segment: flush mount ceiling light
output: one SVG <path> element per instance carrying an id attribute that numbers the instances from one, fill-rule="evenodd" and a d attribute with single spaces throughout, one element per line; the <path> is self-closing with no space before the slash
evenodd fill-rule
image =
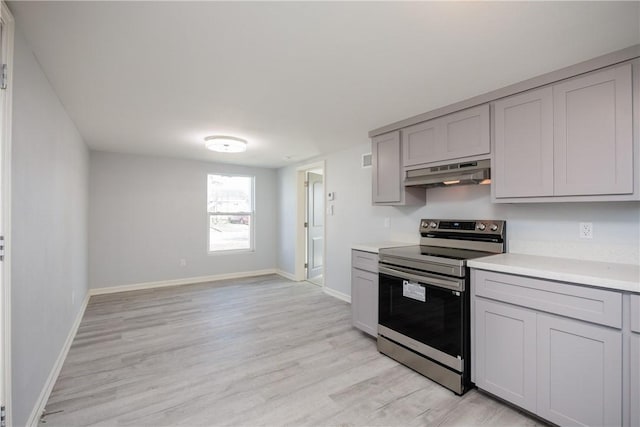
<path id="1" fill-rule="evenodd" d="M 237 153 L 246 151 L 247 141 L 243 139 L 235 137 L 229 136 L 215 135 L 217 136 L 208 136 L 204 138 L 206 148 L 212 151 L 218 152 L 229 153 Z"/>

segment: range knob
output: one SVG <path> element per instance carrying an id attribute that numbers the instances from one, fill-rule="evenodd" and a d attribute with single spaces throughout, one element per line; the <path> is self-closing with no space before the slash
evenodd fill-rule
<path id="1" fill-rule="evenodd" d="M 486 225 L 483 223 L 477 223 L 476 226 L 477 229 L 481 231 L 484 231 L 486 229 Z"/>
<path id="2" fill-rule="evenodd" d="M 428 223 L 427 221 L 422 221 L 421 224 L 421 228 L 427 228 L 429 224 Z"/>
<path id="3" fill-rule="evenodd" d="M 436 228 L 437 227 L 437 223 L 432 221 L 430 224 L 431 229 L 432 228 Z"/>
<path id="4" fill-rule="evenodd" d="M 494 224 L 491 224 L 490 229 L 490 230 L 494 232 L 498 230 L 498 225 Z"/>

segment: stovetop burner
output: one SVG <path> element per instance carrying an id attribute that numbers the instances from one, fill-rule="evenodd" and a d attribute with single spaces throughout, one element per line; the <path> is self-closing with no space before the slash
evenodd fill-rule
<path id="1" fill-rule="evenodd" d="M 463 277 L 467 260 L 488 256 L 504 252 L 506 229 L 506 221 L 492 220 L 473 221 L 453 220 L 438 220 L 422 219 L 420 225 L 421 245 L 381 249 L 379 255 L 381 263 L 428 271 L 435 271 L 445 274 Z"/>

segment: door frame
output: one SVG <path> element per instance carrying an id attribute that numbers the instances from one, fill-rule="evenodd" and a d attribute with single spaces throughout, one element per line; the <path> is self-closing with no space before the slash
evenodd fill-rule
<path id="1" fill-rule="evenodd" d="M 306 281 L 306 275 L 305 266 L 306 258 L 306 241 L 307 231 L 305 230 L 304 223 L 306 219 L 307 201 L 307 192 L 305 185 L 307 172 L 320 169 L 323 175 L 323 183 L 325 191 L 323 215 L 323 243 L 323 266 L 322 271 L 323 279 L 322 288 L 325 288 L 326 278 L 326 249 L 327 245 L 326 238 L 326 186 L 327 178 L 325 164 L 325 160 L 316 162 L 296 167 L 296 179 L 297 185 L 296 198 L 297 202 L 296 217 L 296 239 L 295 262 L 295 270 L 294 275 L 296 281 Z"/>
<path id="2" fill-rule="evenodd" d="M 2 39 L 2 56 L 0 63 L 7 63 L 7 85 L 4 91 L 4 97 L 0 119 L 2 123 L 0 135 L 0 159 L 2 163 L 0 167 L 0 192 L 1 196 L 0 233 L 4 233 L 4 258 L 0 280 L 0 312 L 2 316 L 0 331 L 0 348 L 2 364 L 0 378 L 1 394 L 4 400 L 6 419 L 6 425 L 12 425 L 11 386 L 11 181 L 12 109 L 14 41 L 15 21 L 6 4 L 3 0 L 0 4 L 0 18 L 4 32 Z"/>
<path id="3" fill-rule="evenodd" d="M 324 199 L 324 170 L 316 167 L 316 169 L 305 171 L 306 188 L 305 195 L 305 222 L 307 223 L 307 227 L 305 227 L 305 259 L 307 266 L 305 269 L 305 280 L 315 284 L 321 287 L 324 280 L 324 218 L 325 214 Z M 311 199 L 312 189 L 310 185 L 310 173 L 315 175 L 320 176 L 323 189 L 322 192 L 322 211 L 323 223 L 322 227 L 323 235 L 322 247 L 323 247 L 321 272 L 319 276 L 314 276 L 313 278 L 321 277 L 321 281 L 313 280 L 310 276 L 311 254 L 309 250 L 311 246 L 310 238 L 311 220 L 310 216 L 311 206 Z M 316 200 L 314 200 L 313 202 L 315 207 Z"/>

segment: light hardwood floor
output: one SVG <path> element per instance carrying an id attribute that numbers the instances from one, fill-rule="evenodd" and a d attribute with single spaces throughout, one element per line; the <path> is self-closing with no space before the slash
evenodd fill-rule
<path id="1" fill-rule="evenodd" d="M 376 425 L 412 426 L 461 425 L 492 426 L 533 426 L 541 423 L 475 390 L 460 397 L 377 352 L 375 341 L 351 327 L 350 305 L 323 293 L 319 287 L 306 283 L 295 283 L 274 275 L 254 278 L 105 295 L 92 297 L 46 408 L 45 426 L 105 426 L 120 425 L 143 426 L 297 426 L 310 425 L 353 426 Z"/>

